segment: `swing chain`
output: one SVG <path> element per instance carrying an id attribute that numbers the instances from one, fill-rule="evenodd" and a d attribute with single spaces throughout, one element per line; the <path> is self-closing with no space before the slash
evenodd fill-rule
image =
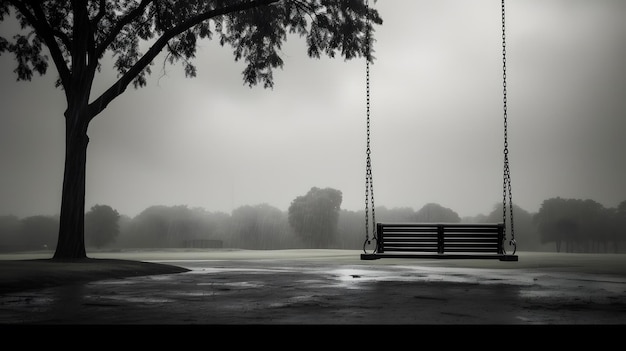
<path id="1" fill-rule="evenodd" d="M 374 197 L 371 158 L 370 135 L 370 68 L 369 64 L 370 52 L 370 32 L 369 9 L 369 0 L 366 0 L 366 28 L 365 32 L 366 48 L 366 53 L 365 57 L 366 61 L 366 117 L 367 121 L 366 125 L 367 129 L 366 163 L 365 186 L 365 230 L 366 238 L 363 247 L 364 252 L 366 252 L 365 247 L 371 243 L 369 235 L 369 201 L 371 195 L 372 227 L 372 239 L 376 241 L 376 229 Z"/>
<path id="2" fill-rule="evenodd" d="M 512 191 L 510 169 L 509 163 L 508 136 L 507 90 L 506 75 L 506 47 L 505 24 L 505 0 L 501 0 L 502 20 L 502 37 L 503 87 L 503 102 L 504 124 L 504 164 L 503 187 L 503 212 L 504 234 L 506 238 L 506 225 L 507 203 L 507 192 L 508 194 L 508 202 L 510 218 L 511 239 L 509 244 L 513 246 L 513 254 L 515 254 L 516 248 L 516 244 L 514 232 L 513 202 L 512 197 Z"/>

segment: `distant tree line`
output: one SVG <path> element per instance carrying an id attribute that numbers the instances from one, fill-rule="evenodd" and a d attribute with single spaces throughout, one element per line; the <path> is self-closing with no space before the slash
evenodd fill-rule
<path id="1" fill-rule="evenodd" d="M 543 243 L 554 243 L 556 252 L 609 252 L 616 253 L 625 252 L 620 244 L 626 240 L 626 201 L 621 202 L 616 208 L 606 208 L 598 202 L 592 200 L 566 199 L 558 197 L 549 199 L 544 201 L 539 211 L 534 217 L 534 223 L 537 227 Z"/>
<path id="2" fill-rule="evenodd" d="M 340 249 L 363 249 L 365 240 L 365 211 L 341 210 L 342 192 L 335 189 L 313 187 L 305 194 L 294 199 L 286 212 L 267 204 L 247 205 L 235 209 L 229 214 L 222 212 L 209 212 L 202 208 L 191 208 L 185 205 L 173 206 L 150 206 L 133 218 L 122 215 L 108 205 L 94 205 L 85 215 L 85 245 L 91 249 L 116 249 L 211 248 L 268 249 L 323 248 Z M 507 239 L 515 235 L 518 251 L 541 251 L 603 253 L 626 253 L 623 243 L 626 239 L 626 200 L 616 208 L 607 208 L 592 200 L 566 199 L 557 197 L 545 200 L 537 213 L 530 213 L 514 205 L 514 232 L 507 228 Z M 9 215 L 0 217 L 0 252 L 55 250 L 60 220 L 55 216 L 33 216 L 22 218 Z M 380 222 L 426 222 L 469 223 L 502 222 L 502 204 L 497 204 L 489 214 L 461 218 L 454 210 L 430 202 L 416 211 L 409 207 L 389 208 L 382 206 L 375 208 L 376 220 Z"/>

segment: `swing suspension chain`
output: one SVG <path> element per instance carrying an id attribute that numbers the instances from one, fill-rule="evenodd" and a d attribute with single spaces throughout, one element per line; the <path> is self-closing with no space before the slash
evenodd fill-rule
<path id="1" fill-rule="evenodd" d="M 366 0 L 366 30 L 365 34 L 366 46 L 366 53 L 365 57 L 366 61 L 366 119 L 367 121 L 366 126 L 367 130 L 366 151 L 365 198 L 365 230 L 366 238 L 364 244 L 364 252 L 366 245 L 370 244 L 369 229 L 369 210 L 370 196 L 371 198 L 372 224 L 372 239 L 376 240 L 375 225 L 376 227 L 375 214 L 374 197 L 372 171 L 371 158 L 370 135 L 370 69 L 369 65 L 370 49 L 370 36 L 369 7 L 369 0 Z"/>
<path id="2" fill-rule="evenodd" d="M 365 246 L 370 243 L 369 230 L 369 205 L 371 196 L 372 216 L 372 239 L 376 241 L 376 229 L 374 197 L 371 158 L 370 135 L 370 69 L 369 65 L 370 47 L 370 31 L 369 14 L 365 13 L 367 17 L 365 34 L 366 46 L 366 122 L 367 131 L 365 192 L 365 230 L 366 238 L 363 246 L 365 252 Z M 505 24 L 505 0 L 501 0 L 502 30 L 502 51 L 503 73 L 503 103 L 504 125 L 504 164 L 503 187 L 503 211 L 504 233 L 506 238 L 506 221 L 507 193 L 510 212 L 511 232 L 511 239 L 509 244 L 514 247 L 513 254 L 516 252 L 516 246 L 514 230 L 512 191 L 510 170 L 508 154 L 508 125 L 507 102 L 506 63 L 506 47 Z M 369 0 L 366 0 L 366 9 L 369 9 Z"/>
<path id="3" fill-rule="evenodd" d="M 509 161 L 508 138 L 508 125 L 507 102 L 506 64 L 506 47 L 505 24 L 505 0 L 501 0 L 502 26 L 502 45 L 503 79 L 503 103 L 504 125 L 504 158 L 503 193 L 503 212 L 504 232 L 506 238 L 506 225 L 507 203 L 507 193 L 508 195 L 508 200 L 510 219 L 511 240 L 510 243 L 514 248 L 513 254 L 515 253 L 516 247 L 514 232 L 514 227 L 513 206 L 511 180 Z"/>

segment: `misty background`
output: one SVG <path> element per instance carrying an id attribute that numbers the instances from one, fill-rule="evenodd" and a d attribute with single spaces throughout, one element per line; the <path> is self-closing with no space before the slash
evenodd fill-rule
<path id="1" fill-rule="evenodd" d="M 243 64 L 235 62 L 229 49 L 207 40 L 200 45 L 197 58 L 198 78 L 186 79 L 181 66 L 164 66 L 157 58 L 146 88 L 128 90 L 90 123 L 87 166 L 86 211 L 98 204 L 108 205 L 123 216 L 134 218 L 153 206 L 199 208 L 206 212 L 234 215 L 234 210 L 247 206 L 268 206 L 286 214 L 293 201 L 314 187 L 338 189 L 342 194 L 341 210 L 356 212 L 365 206 L 365 62 L 307 58 L 303 40 L 294 36 L 283 49 L 285 69 L 275 72 L 275 89 L 250 88 L 242 82 Z M 476 0 L 471 2 L 431 1 L 380 1 L 375 4 L 385 23 L 376 30 L 375 62 L 371 67 L 371 140 L 375 204 L 391 208 L 419 210 L 432 202 L 456 212 L 461 218 L 490 215 L 502 201 L 503 132 L 501 18 L 499 1 Z M 590 199 L 610 209 L 626 200 L 625 119 L 626 63 L 626 2 L 619 0 L 519 0 L 506 2 L 507 76 L 510 160 L 514 203 L 529 214 L 538 212 L 546 198 Z M 16 82 L 14 57 L 2 54 L 0 61 L 2 127 L 0 131 L 0 216 L 56 216 L 60 210 L 64 155 L 64 97 L 54 86 L 56 74 L 52 66 L 45 77 L 35 76 L 32 82 Z M 95 96 L 117 78 L 109 75 L 110 62 L 104 62 L 102 74 L 96 79 Z M 0 32 L 5 33 L 14 23 L 0 22 Z"/>

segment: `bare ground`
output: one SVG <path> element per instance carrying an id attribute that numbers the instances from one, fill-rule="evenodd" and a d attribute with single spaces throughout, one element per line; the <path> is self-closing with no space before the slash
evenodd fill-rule
<path id="1" fill-rule="evenodd" d="M 45 257 L 50 253 L 37 253 L 33 255 L 0 255 L 0 325 L 146 325 L 225 326 L 229 325 L 332 326 L 454 326 L 538 325 L 567 326 L 626 326 L 626 255 L 557 254 L 553 253 L 519 253 L 519 262 L 502 262 L 494 260 L 383 259 L 372 261 L 359 260 L 360 251 L 342 250 L 292 250 L 260 251 L 232 250 L 178 250 L 170 251 L 99 252 L 80 262 L 58 262 Z"/>

